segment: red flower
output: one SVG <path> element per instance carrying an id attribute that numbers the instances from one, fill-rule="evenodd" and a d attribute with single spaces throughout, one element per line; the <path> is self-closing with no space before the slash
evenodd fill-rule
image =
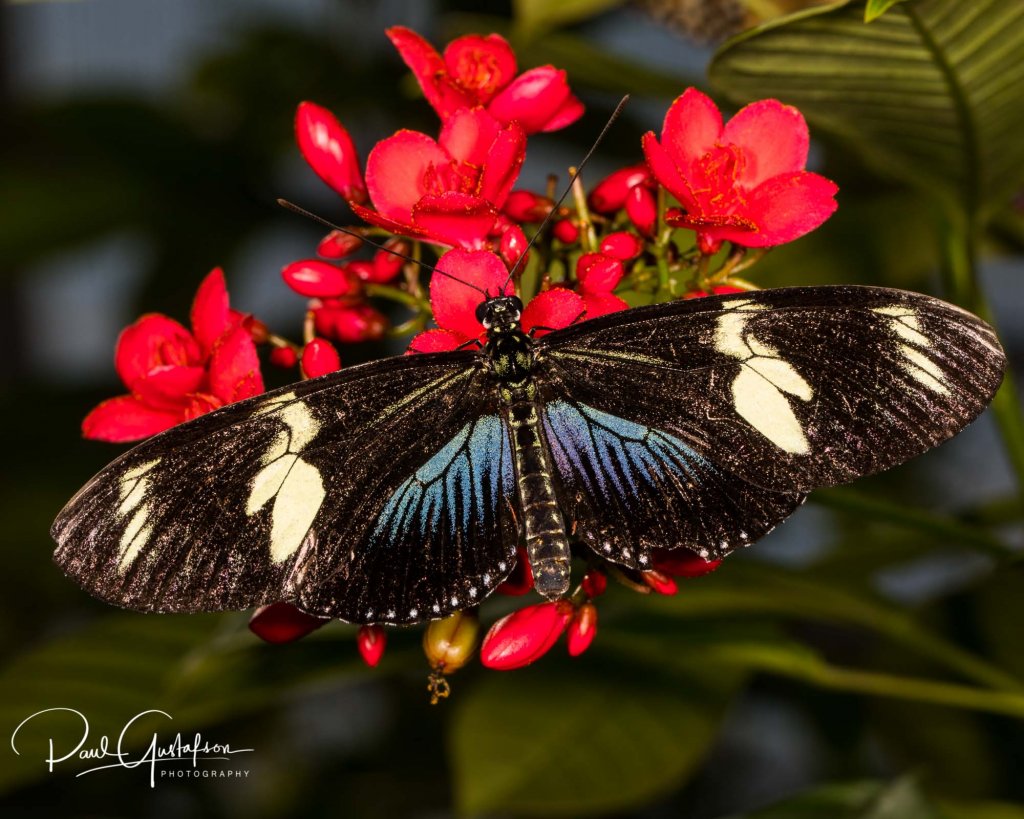
<path id="1" fill-rule="evenodd" d="M 564 599 L 525 607 L 497 621 L 488 632 L 481 647 L 481 662 L 485 667 L 497 670 L 509 670 L 525 666 L 538 659 L 551 649 L 566 628 L 573 614 L 572 604 Z"/>
<path id="2" fill-rule="evenodd" d="M 484 247 L 518 174 L 525 156 L 526 139 L 522 128 L 516 122 L 504 126 L 481 108 L 458 112 L 445 121 L 438 141 L 422 133 L 404 130 L 378 143 L 367 158 L 366 181 L 374 211 L 351 202 L 354 211 L 364 220 L 392 232 L 474 250 Z"/>
<path id="3" fill-rule="evenodd" d="M 295 122 L 296 139 L 302 155 L 321 179 L 348 201 L 361 203 L 366 201 L 366 188 L 362 177 L 358 155 L 348 132 L 331 112 L 311 102 L 303 102 L 298 106 Z"/>
<path id="4" fill-rule="evenodd" d="M 337 299 L 323 299 L 312 303 L 316 332 L 322 335 L 343 343 L 379 340 L 383 337 L 389 326 L 388 318 L 370 304 L 363 302 L 353 304 Z"/>
<path id="5" fill-rule="evenodd" d="M 529 70 L 516 77 L 517 66 L 514 52 L 506 40 L 497 34 L 463 36 L 449 43 L 442 55 L 416 33 L 404 27 L 387 29 L 387 34 L 418 81 L 427 100 L 444 122 L 461 109 L 483 106 L 502 124 L 518 122 L 527 134 L 560 129 L 577 120 L 584 111 L 583 104 L 570 92 L 565 72 L 548 65 Z"/>
<path id="6" fill-rule="evenodd" d="M 711 573 L 721 565 L 722 559 L 707 560 L 687 549 L 658 549 L 654 551 L 652 563 L 658 572 L 678 577 L 695 578 Z"/>
<path id="7" fill-rule="evenodd" d="M 122 332 L 118 340 L 115 356 L 116 369 L 129 394 L 104 401 L 89 413 L 82 423 L 83 437 L 114 442 L 126 442 L 140 440 L 229 403 L 261 393 L 264 388 L 254 341 L 242 315 L 230 309 L 222 270 L 217 268 L 207 275 L 198 289 L 191 312 L 192 333 L 174 320 L 160 314 L 147 314 Z"/>
<path id="8" fill-rule="evenodd" d="M 480 290 L 492 295 L 513 295 L 514 291 L 507 268 L 496 254 L 485 251 L 468 251 L 457 249 L 445 253 L 439 261 L 430 282 L 430 298 L 435 320 L 441 329 L 425 331 L 414 337 L 409 348 L 410 354 L 453 350 L 470 341 L 483 338 L 485 330 L 476 317 L 476 309 L 483 299 Z M 525 307 L 521 320 L 524 331 L 534 330 L 534 336 L 541 336 L 552 329 L 559 329 L 572 323 L 585 312 L 584 300 L 577 294 L 564 288 L 553 288 L 537 295 Z"/>
<path id="9" fill-rule="evenodd" d="M 686 212 L 671 208 L 665 217 L 669 225 L 695 229 L 701 249 L 706 253 L 715 252 L 724 240 L 746 247 L 766 247 L 789 242 L 820 226 L 835 211 L 837 186 L 825 177 L 805 171 L 809 142 L 806 121 L 797 109 L 774 100 L 763 100 L 746 106 L 724 126 L 719 110 L 707 96 L 691 87 L 673 103 L 665 118 L 660 143 L 652 131 L 643 136 L 643 147 L 647 161 L 658 182 L 678 199 Z"/>
<path id="10" fill-rule="evenodd" d="M 249 629 L 266 642 L 277 644 L 292 642 L 301 638 L 330 622 L 330 618 L 323 618 L 309 614 L 286 602 L 278 602 L 261 607 L 255 611 L 249 622 Z"/>
<path id="11" fill-rule="evenodd" d="M 614 213 L 624 208 L 633 188 L 637 186 L 645 186 L 650 187 L 652 181 L 650 172 L 647 166 L 641 164 L 620 169 L 610 174 L 595 185 L 588 197 L 589 208 L 599 213 L 606 214 Z"/>
<path id="12" fill-rule="evenodd" d="M 578 287 L 586 306 L 587 318 L 591 318 L 629 308 L 629 304 L 612 292 L 624 275 L 624 268 L 621 260 L 601 253 L 587 253 L 579 257 L 576 268 Z"/>
<path id="13" fill-rule="evenodd" d="M 315 378 L 339 370 L 341 366 L 340 358 L 336 350 L 330 342 L 322 338 L 313 338 L 303 349 L 301 359 L 301 371 L 306 378 Z"/>
<path id="14" fill-rule="evenodd" d="M 381 625 L 362 625 L 357 633 L 357 647 L 362 658 L 366 665 L 372 668 L 378 665 L 385 651 L 387 639 L 387 634 Z"/>
<path id="15" fill-rule="evenodd" d="M 597 609 L 592 603 L 588 602 L 583 604 L 577 609 L 568 627 L 567 646 L 569 655 L 573 657 L 579 656 L 588 649 L 596 635 L 597 627 Z"/>

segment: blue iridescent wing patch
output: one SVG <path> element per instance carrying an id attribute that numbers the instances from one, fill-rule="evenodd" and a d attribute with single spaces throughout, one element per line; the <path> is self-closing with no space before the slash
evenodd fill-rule
<path id="1" fill-rule="evenodd" d="M 804 500 L 802 494 L 766 492 L 729 473 L 677 436 L 571 400 L 553 400 L 545 406 L 543 416 L 544 429 L 562 490 L 560 495 L 569 530 L 601 556 L 637 569 L 650 568 L 653 548 L 688 548 L 706 557 L 722 554 L 760 538 Z"/>

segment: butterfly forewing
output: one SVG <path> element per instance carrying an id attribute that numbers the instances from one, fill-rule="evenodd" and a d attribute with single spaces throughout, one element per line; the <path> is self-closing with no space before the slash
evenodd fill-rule
<path id="1" fill-rule="evenodd" d="M 865 286 L 779 289 L 665 304 L 612 314 L 544 337 L 538 344 L 539 367 L 554 394 L 567 395 L 598 410 L 672 434 L 725 471 L 766 490 L 791 494 L 844 482 L 897 465 L 956 434 L 983 410 L 1000 384 L 1006 359 L 992 330 L 978 318 L 932 297 Z"/>
<path id="2" fill-rule="evenodd" d="M 394 359 L 354 368 L 262 395 L 171 429 L 138 446 L 99 473 L 63 510 L 53 525 L 57 563 L 89 591 L 108 601 L 137 610 L 190 611 L 246 608 L 276 600 L 296 600 L 315 613 L 364 622 L 411 622 L 446 613 L 471 589 L 482 597 L 510 570 L 515 547 L 505 503 L 498 503 L 506 486 L 507 435 L 496 419 L 496 396 L 471 352 Z M 446 468 L 435 456 L 447 447 L 455 457 L 459 435 L 476 448 L 476 457 L 447 471 L 477 470 L 468 484 L 441 481 L 431 503 L 460 495 L 452 530 L 442 534 L 432 506 L 412 508 L 405 525 L 384 531 L 378 522 L 395 493 L 431 460 L 441 473 Z M 484 431 L 482 417 L 492 419 Z"/>

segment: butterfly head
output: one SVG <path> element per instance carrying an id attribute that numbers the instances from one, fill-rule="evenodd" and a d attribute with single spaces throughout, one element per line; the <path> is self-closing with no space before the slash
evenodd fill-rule
<path id="1" fill-rule="evenodd" d="M 523 308 L 522 301 L 515 295 L 488 298 L 476 307 L 476 318 L 488 332 L 495 333 L 507 332 L 518 329 Z"/>

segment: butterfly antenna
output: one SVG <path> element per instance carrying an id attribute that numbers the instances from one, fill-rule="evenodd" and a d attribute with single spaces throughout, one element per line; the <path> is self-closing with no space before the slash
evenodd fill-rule
<path id="1" fill-rule="evenodd" d="M 630 98 L 628 94 L 622 97 L 592 145 L 576 168 L 563 192 L 531 238 L 527 246 L 509 273 L 505 286 L 512 280 L 516 273 L 527 258 L 529 252 L 552 220 L 563 202 L 571 192 L 584 167 L 592 156 L 607 134 L 611 127 L 620 115 Z"/>
<path id="2" fill-rule="evenodd" d="M 368 238 L 358 231 L 335 224 L 283 198 L 278 198 L 277 203 L 283 207 L 333 230 L 359 238 L 363 242 L 380 250 L 417 265 L 427 270 L 447 277 L 486 296 L 486 290 L 427 263 Z"/>

